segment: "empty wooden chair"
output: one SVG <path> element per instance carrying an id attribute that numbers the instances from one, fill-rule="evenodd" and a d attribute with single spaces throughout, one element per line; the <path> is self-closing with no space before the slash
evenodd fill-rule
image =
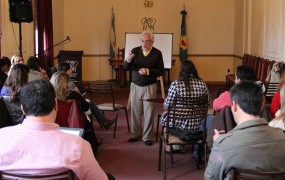
<path id="1" fill-rule="evenodd" d="M 97 104 L 97 106 L 104 114 L 104 111 L 108 111 L 115 112 L 115 126 L 113 136 L 114 138 L 116 134 L 117 121 L 118 117 L 118 113 L 120 110 L 124 110 L 125 111 L 126 119 L 128 127 L 128 131 L 130 132 L 129 120 L 128 119 L 127 107 L 123 105 L 115 103 L 115 100 L 113 92 L 112 85 L 108 83 L 100 82 L 88 82 L 88 90 L 90 94 L 91 100 L 94 102 L 96 102 L 95 95 L 104 96 L 107 102 L 105 103 L 103 103 Z"/>

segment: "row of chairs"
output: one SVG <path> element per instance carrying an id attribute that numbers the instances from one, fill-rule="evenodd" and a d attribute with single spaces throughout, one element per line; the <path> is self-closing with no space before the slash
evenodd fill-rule
<path id="1" fill-rule="evenodd" d="M 251 66 L 256 72 L 258 81 L 265 82 L 267 76 L 269 75 L 275 61 L 262 58 L 262 57 L 255 56 L 248 54 L 245 53 L 243 56 L 243 60 L 242 64 L 245 65 Z M 227 74 L 226 77 L 226 85 L 229 89 L 233 84 L 234 86 L 235 74 Z"/>

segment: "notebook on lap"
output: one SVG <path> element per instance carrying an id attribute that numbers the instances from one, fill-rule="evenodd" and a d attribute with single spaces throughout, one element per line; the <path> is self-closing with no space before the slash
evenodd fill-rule
<path id="1" fill-rule="evenodd" d="M 72 135 L 82 136 L 83 135 L 83 131 L 85 131 L 81 128 L 73 128 L 63 127 L 59 127 L 59 130 L 65 133 L 74 134 Z"/>

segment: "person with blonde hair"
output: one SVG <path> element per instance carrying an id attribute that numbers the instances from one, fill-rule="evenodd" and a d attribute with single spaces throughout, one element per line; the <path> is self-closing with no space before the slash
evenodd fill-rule
<path id="1" fill-rule="evenodd" d="M 19 64 L 23 64 L 24 62 L 23 57 L 19 54 L 14 54 L 11 58 L 11 67 L 8 73 L 8 77 L 10 75 L 11 69 L 12 69 L 14 65 Z"/>
<path id="2" fill-rule="evenodd" d="M 81 108 L 84 111 L 88 111 L 89 109 L 89 104 L 82 95 L 75 91 L 71 90 L 70 91 L 68 87 L 69 81 L 69 75 L 62 71 L 60 71 L 53 74 L 50 81 L 54 87 L 57 99 L 63 101 L 65 101 L 69 99 L 74 99 L 80 102 Z"/>
<path id="3" fill-rule="evenodd" d="M 59 71 L 55 73 L 54 73 L 51 78 L 51 82 L 54 86 L 57 97 L 60 100 L 65 101 L 69 99 L 74 99 L 80 102 L 81 106 L 81 109 L 85 112 L 89 111 L 90 110 L 92 114 L 96 117 L 97 121 L 106 129 L 108 129 L 113 123 L 114 125 L 114 120 L 111 120 L 104 116 L 101 112 L 96 105 L 96 104 L 88 102 L 79 92 L 73 89 L 70 89 L 70 82 L 69 80 L 70 76 L 64 71 Z M 86 113 L 89 114 L 91 113 Z"/>

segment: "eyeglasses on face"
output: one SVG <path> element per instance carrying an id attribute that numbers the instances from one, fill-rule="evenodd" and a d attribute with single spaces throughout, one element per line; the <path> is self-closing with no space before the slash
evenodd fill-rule
<path id="1" fill-rule="evenodd" d="M 141 40 L 142 43 L 148 43 L 153 42 L 149 39 L 147 40 Z"/>

